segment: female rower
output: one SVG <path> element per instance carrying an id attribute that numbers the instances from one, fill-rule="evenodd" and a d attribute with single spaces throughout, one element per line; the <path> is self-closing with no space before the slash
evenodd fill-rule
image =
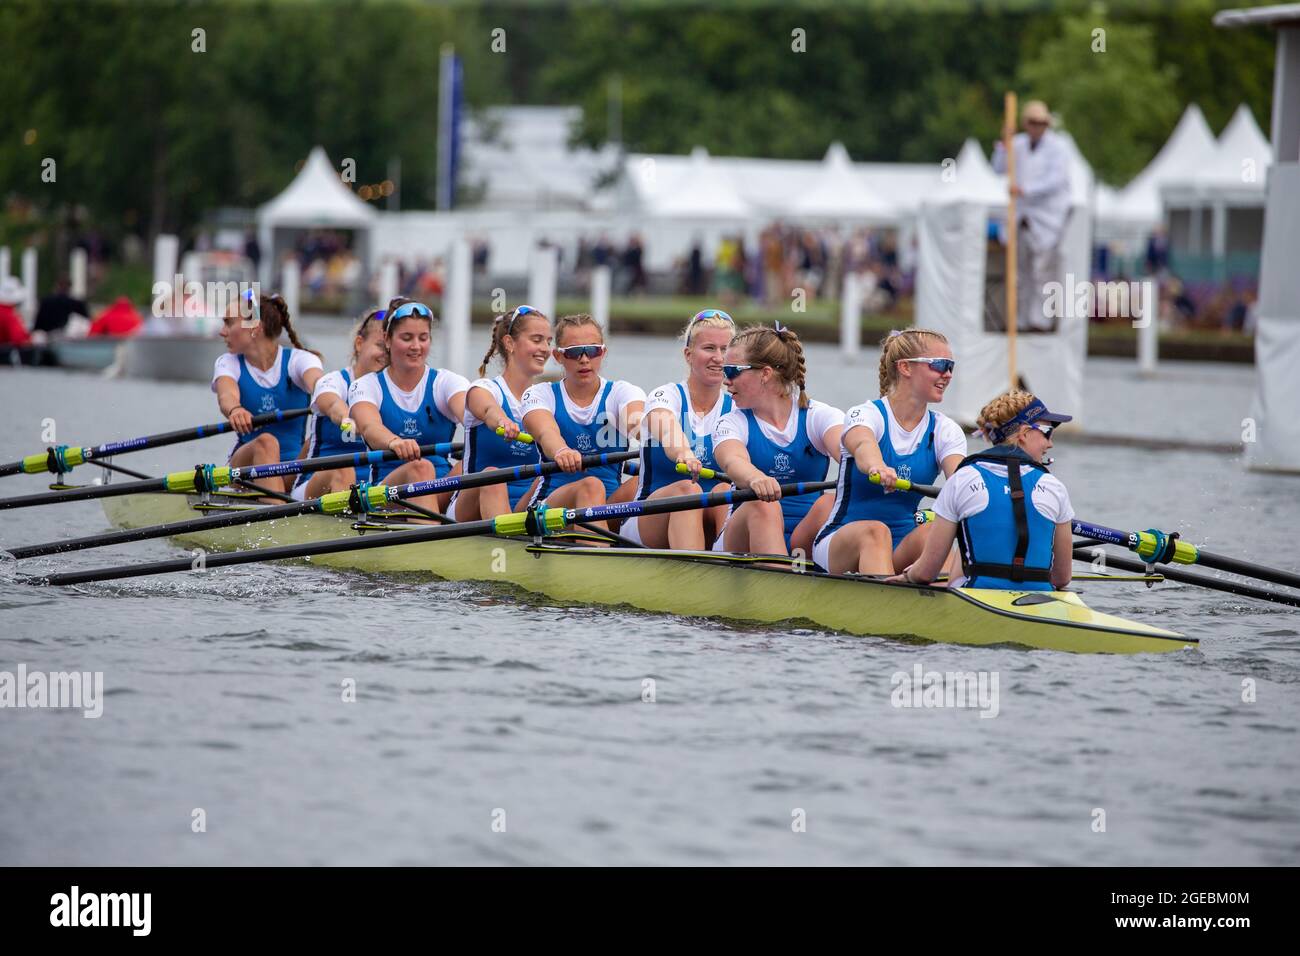
<path id="1" fill-rule="evenodd" d="M 825 480 L 832 452 L 839 448 L 844 412 L 808 397 L 805 388 L 806 367 L 802 347 L 795 333 L 777 323 L 772 327 L 749 327 L 740 332 L 728 346 L 723 372 L 736 409 L 721 417 L 714 433 L 714 456 L 735 487 L 752 489 L 759 499 L 739 505 L 730 515 L 713 550 L 773 554 L 808 554 L 814 534 L 829 513 L 832 496 L 811 494 L 782 498 L 779 485 L 792 482 L 816 482 Z"/>
<path id="2" fill-rule="evenodd" d="M 581 471 L 582 456 L 628 450 L 630 437 L 639 428 L 646 396 L 642 388 L 625 381 L 611 381 L 599 376 L 606 349 L 601 328 L 589 314 L 563 316 L 555 323 L 555 348 L 552 354 L 565 371 L 562 381 L 532 385 L 523 396 L 523 429 L 534 438 L 544 458 L 559 463 L 562 471 L 545 476 L 535 491 L 530 504 L 545 503 L 556 507 L 579 508 L 632 499 L 636 483 L 630 480 L 620 486 L 621 465 L 605 465 Z"/>
<path id="3" fill-rule="evenodd" d="M 368 447 L 396 453 L 398 460 L 373 465 L 371 479 L 393 485 L 424 481 L 459 473 L 459 466 L 453 469 L 445 455 L 422 456 L 421 445 L 450 442 L 463 416 L 468 380 L 450 370 L 430 368 L 427 364 L 434 315 L 427 305 L 400 297 L 392 299 L 384 312 L 383 331 L 390 362 L 385 369 L 362 376 L 352 384 L 349 394 L 350 414 Z M 421 496 L 410 500 L 427 508 L 443 510 L 450 498 L 450 492 L 434 496 Z"/>
<path id="4" fill-rule="evenodd" d="M 285 300 L 277 294 L 259 295 L 250 289 L 243 293 L 224 318 L 220 334 L 227 342 L 227 352 L 216 359 L 211 387 L 216 396 L 221 413 L 239 437 L 227 464 L 233 467 L 270 464 L 298 457 L 303 449 L 304 420 L 298 417 L 254 429 L 251 423 L 254 414 L 308 408 L 309 398 L 323 370 L 319 353 L 304 348 L 292 326 Z M 292 488 L 294 476 L 268 479 L 264 485 L 274 490 Z M 287 334 L 291 348 L 285 349 L 278 343 L 282 332 Z"/>
<path id="5" fill-rule="evenodd" d="M 665 384 L 650 393 L 641 427 L 640 468 L 635 500 L 729 490 L 730 485 L 699 477 L 701 468 L 718 468 L 713 457 L 713 431 L 721 417 L 732 411 L 733 399 L 722 388 L 725 353 L 736 328 L 728 313 L 712 309 L 696 313 L 682 334 L 688 377 L 684 381 Z M 631 518 L 620 529 L 621 535 L 652 548 L 702 550 L 711 546 L 725 521 L 728 508 L 722 505 L 711 508 Z M 688 468 L 686 476 L 677 471 L 678 463 Z"/>
<path id="6" fill-rule="evenodd" d="M 353 330 L 351 359 L 346 367 L 321 375 L 313 392 L 307 428 L 307 445 L 303 457 L 319 457 L 362 452 L 366 449 L 349 414 L 348 394 L 352 384 L 364 375 L 381 370 L 389 363 L 383 325 L 384 309 L 375 309 L 366 313 Z M 300 475 L 292 493 L 295 498 L 315 498 L 330 492 L 345 490 L 355 483 L 370 479 L 370 465 L 360 465 Z"/>
<path id="7" fill-rule="evenodd" d="M 918 560 L 889 581 L 928 584 L 938 575 L 956 537 L 958 541 L 965 579 L 957 578 L 949 586 L 1019 590 L 1061 590 L 1070 583 L 1073 558 L 1071 524 L 1074 514 L 1065 486 L 1046 470 L 1043 454 L 1052 447 L 1051 434 L 1057 425 L 1071 420 L 1071 416 L 1052 412 L 1032 394 L 1017 390 L 1000 395 L 983 408 L 977 421 L 982 433 L 995 447 L 966 457 L 935 500 L 933 529 Z"/>
<path id="8" fill-rule="evenodd" d="M 480 377 L 470 385 L 465 402 L 464 426 L 466 446 L 465 467 L 466 473 L 534 464 L 541 460 L 535 444 L 514 440 L 523 430 L 523 395 L 544 370 L 551 352 L 552 334 L 549 318 L 532 306 L 522 305 L 505 315 L 498 316 L 493 325 L 491 343 L 478 370 Z M 459 521 L 487 519 L 527 507 L 538 478 L 524 478 L 505 483 L 461 490 L 455 494 L 447 514 Z M 485 377 L 491 361 L 499 354 L 505 366 L 500 374 L 490 379 Z"/>
<path id="9" fill-rule="evenodd" d="M 882 344 L 879 372 L 880 398 L 851 408 L 844 422 L 838 482 L 831 516 L 818 533 L 813 546 L 813 562 L 833 573 L 894 574 L 913 562 L 921 552 L 931 526 L 915 524 L 915 514 L 923 497 L 917 492 L 894 490 L 900 477 L 917 484 L 932 484 L 941 472 L 950 477 L 967 453 L 966 439 L 959 424 L 928 406 L 941 401 L 953 375 L 954 361 L 945 336 L 922 328 L 892 333 Z M 879 477 L 879 484 L 869 481 L 872 475 Z"/>

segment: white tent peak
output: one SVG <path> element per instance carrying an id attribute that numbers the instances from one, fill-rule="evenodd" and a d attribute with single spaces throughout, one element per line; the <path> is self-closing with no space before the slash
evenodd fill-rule
<path id="1" fill-rule="evenodd" d="M 687 163 L 674 169 L 659 168 L 670 164 L 642 161 L 643 165 L 638 184 L 642 204 L 651 214 L 684 219 L 744 219 L 750 214 L 750 208 L 737 192 L 730 176 L 713 161 L 704 147 L 698 145 L 692 149 Z"/>
<path id="2" fill-rule="evenodd" d="M 318 227 L 359 227 L 371 225 L 377 215 L 375 210 L 352 193 L 341 181 L 338 173 L 330 162 L 324 149 L 318 145 L 311 150 L 303 166 L 289 186 L 259 209 L 259 221 L 277 226 L 305 228 Z"/>
<path id="3" fill-rule="evenodd" d="M 946 161 L 940 168 L 937 180 L 937 190 L 922 201 L 950 202 L 967 201 L 994 206 L 1005 204 L 1008 196 L 1005 180 L 996 173 L 975 138 L 968 138 L 964 143 L 955 160 L 955 167 L 949 167 Z"/>
<path id="4" fill-rule="evenodd" d="M 1213 133 L 1199 106 L 1193 103 L 1187 107 L 1169 138 L 1151 162 L 1120 191 L 1112 208 L 1115 218 L 1153 224 L 1160 222 L 1162 215 L 1160 190 L 1163 185 L 1192 175 L 1213 157 L 1217 148 Z"/>
<path id="5" fill-rule="evenodd" d="M 864 176 L 856 171 L 845 147 L 840 142 L 834 142 L 828 149 L 815 179 L 807 190 L 797 197 L 791 205 L 790 213 L 797 218 L 843 220 L 894 221 L 897 213 L 891 204 L 866 185 Z"/>
<path id="6" fill-rule="evenodd" d="M 845 146 L 839 141 L 833 141 L 829 146 L 823 158 L 823 162 L 829 166 L 842 166 L 846 168 L 852 168 L 852 163 L 851 158 Z"/>

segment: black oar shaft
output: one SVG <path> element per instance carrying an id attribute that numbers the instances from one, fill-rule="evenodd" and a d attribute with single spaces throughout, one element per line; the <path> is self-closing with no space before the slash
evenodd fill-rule
<path id="1" fill-rule="evenodd" d="M 1300 589 L 1300 574 L 1293 573 L 1197 549 L 1198 558 L 1196 563 L 1203 566 Z"/>
<path id="2" fill-rule="evenodd" d="M 398 531 L 346 539 L 334 539 L 308 544 L 273 547 L 204 556 L 202 568 L 213 568 L 375 548 L 398 546 L 425 541 L 473 536 L 493 532 L 493 522 L 489 520 Z M 27 584 L 64 586 L 104 580 L 197 570 L 194 561 L 187 558 L 134 565 L 25 578 Z"/>
<path id="3" fill-rule="evenodd" d="M 97 458 L 129 453 L 224 434 L 233 430 L 228 420 L 216 423 L 193 427 L 81 449 L 82 463 L 88 463 Z M 253 416 L 252 423 L 254 428 L 306 415 L 310 409 L 304 408 L 265 413 Z M 26 472 L 27 458 L 0 465 L 0 477 Z M 41 467 L 36 473 L 47 469 Z"/>
<path id="4" fill-rule="evenodd" d="M 1169 580 L 1200 586 L 1209 589 L 1300 608 L 1300 596 L 1235 582 L 1218 580 L 1205 575 L 1191 573 L 1168 566 L 1160 566 L 1159 573 Z M 1147 567 L 1144 562 L 1102 551 L 1102 556 L 1106 565 L 1134 572 L 1145 572 Z M 1074 547 L 1074 556 L 1078 561 L 1091 562 L 1096 559 L 1100 544 L 1086 547 Z"/>

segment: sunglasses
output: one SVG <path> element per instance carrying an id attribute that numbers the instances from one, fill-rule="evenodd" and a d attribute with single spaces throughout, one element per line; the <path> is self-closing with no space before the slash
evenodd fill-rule
<path id="1" fill-rule="evenodd" d="M 1046 436 L 1045 437 L 1050 439 L 1056 427 L 1054 424 L 1037 423 L 1033 423 L 1028 426 Z"/>
<path id="2" fill-rule="evenodd" d="M 533 314 L 542 315 L 541 311 L 530 306 L 526 305 L 520 305 L 513 310 L 507 323 L 506 328 L 506 334 L 510 334 L 516 321 L 519 317 Z"/>
<path id="3" fill-rule="evenodd" d="M 952 372 L 955 367 L 955 360 L 946 358 L 939 358 L 919 357 L 900 360 L 909 363 L 924 363 L 932 370 L 940 374 Z"/>
<path id="4" fill-rule="evenodd" d="M 724 364 L 722 368 L 724 378 L 728 381 L 732 381 L 745 371 L 763 367 L 752 365 L 742 365 Z"/>
<path id="5" fill-rule="evenodd" d="M 595 359 L 605 354 L 607 346 L 603 344 L 595 344 L 591 345 L 577 345 L 559 348 L 558 351 L 568 360 L 578 360 L 584 356 L 590 359 Z"/>
<path id="6" fill-rule="evenodd" d="M 703 319 L 720 319 L 734 325 L 734 321 L 732 317 L 724 311 L 715 309 L 709 309 L 698 312 L 694 315 L 689 323 L 688 328 Z"/>
<path id="7" fill-rule="evenodd" d="M 253 289 L 248 289 L 242 295 L 243 300 L 248 303 L 250 310 L 250 317 L 254 320 L 254 324 L 260 324 L 261 320 L 260 301 L 258 296 Z"/>
<path id="8" fill-rule="evenodd" d="M 427 306 L 418 302 L 409 302 L 403 304 L 386 315 L 384 319 L 384 330 L 386 334 L 390 331 L 393 325 L 402 319 L 414 315 L 426 318 L 432 323 L 434 316 L 432 310 Z"/>

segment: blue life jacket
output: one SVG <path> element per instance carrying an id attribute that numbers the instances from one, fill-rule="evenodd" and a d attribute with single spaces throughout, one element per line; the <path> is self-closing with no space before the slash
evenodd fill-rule
<path id="1" fill-rule="evenodd" d="M 923 498 L 920 493 L 912 491 L 895 491 L 887 496 L 882 487 L 872 482 L 856 466 L 853 456 L 844 451 L 841 455 L 835 502 L 830 519 L 817 534 L 816 540 L 820 541 L 845 525 L 857 521 L 878 520 L 889 527 L 895 548 L 915 526 L 915 513 Z M 879 445 L 885 465 L 894 469 L 900 477 L 917 484 L 931 484 L 941 472 L 934 450 L 937 415 L 932 411 L 927 411 L 928 419 L 925 431 L 913 452 L 907 455 L 898 454 L 892 443 L 888 416 L 883 398 L 873 401 L 886 424 Z"/>
<path id="2" fill-rule="evenodd" d="M 561 381 L 551 382 L 554 398 L 554 415 L 564 442 L 567 446 L 585 456 L 602 453 L 618 453 L 629 449 L 629 441 L 608 418 L 606 403 L 614 383 L 608 380 L 597 398 L 597 411 L 591 423 L 584 425 L 577 423 L 567 411 Z M 596 477 L 602 482 L 607 496 L 612 495 L 622 482 L 619 464 L 609 464 L 589 468 L 569 474 L 557 471 L 546 476 L 534 497 L 535 501 L 541 502 L 556 489 L 588 477 Z"/>
<path id="3" fill-rule="evenodd" d="M 268 388 L 261 385 L 254 379 L 245 356 L 239 355 L 240 376 L 238 382 L 241 405 L 253 415 L 304 408 L 309 404 L 310 396 L 291 380 L 289 372 L 291 349 L 280 348 L 280 375 L 277 384 Z M 247 444 L 265 432 L 273 435 L 279 443 L 279 461 L 297 460 L 302 447 L 305 425 L 302 417 L 265 425 L 238 437 L 237 447 Z"/>
<path id="4" fill-rule="evenodd" d="M 1019 448 L 1001 446 L 968 456 L 961 465 L 972 464 L 985 482 L 989 504 L 983 511 L 961 521 L 958 526 L 958 538 L 967 587 L 1033 591 L 1052 590 L 1050 581 L 1055 525 L 1028 504 L 1028 498 L 1047 469 L 1033 460 Z M 979 462 L 994 462 L 1007 465 L 1008 473 L 1004 478 Z M 1022 463 L 1034 468 L 1026 477 L 1020 474 Z"/>
<path id="5" fill-rule="evenodd" d="M 539 450 L 535 445 L 519 441 L 506 441 L 485 423 L 481 422 L 466 434 L 465 473 L 469 473 L 491 468 L 506 469 L 535 464 L 541 460 Z M 530 477 L 511 481 L 507 483 L 510 505 L 514 507 L 531 486 L 535 478 Z M 497 393 L 496 397 L 505 415 L 522 428 L 522 421 L 513 414 L 505 387 L 495 380 L 490 383 Z"/>
<path id="6" fill-rule="evenodd" d="M 825 479 L 829 466 L 829 456 L 816 449 L 807 431 L 807 421 L 809 408 L 799 408 L 797 430 L 790 444 L 782 446 L 767 438 L 761 429 L 758 420 L 751 409 L 741 409 L 747 420 L 749 434 L 747 448 L 751 463 L 762 472 L 783 484 L 795 482 L 817 482 Z M 821 494 L 815 493 L 781 498 L 785 535 L 788 547 L 791 534 Z"/>
<path id="7" fill-rule="evenodd" d="M 380 413 L 383 424 L 397 437 L 415 440 L 421 445 L 450 442 L 459 423 L 445 416 L 437 407 L 434 397 L 434 386 L 439 370 L 431 367 L 428 371 L 422 406 L 414 412 L 407 411 L 397 404 L 390 390 L 386 374 L 382 371 L 377 374 L 382 393 Z M 372 465 L 371 481 L 380 481 L 405 462 L 398 458 Z M 450 469 L 450 463 L 445 455 L 431 455 L 426 458 L 435 468 L 435 473 L 440 477 L 445 476 Z"/>
<path id="8" fill-rule="evenodd" d="M 676 462 L 669 458 L 662 445 L 655 441 L 648 440 L 641 445 L 639 462 L 641 474 L 641 482 L 637 500 L 645 499 L 658 490 L 686 477 L 676 471 Z M 682 432 L 692 447 L 694 456 L 707 468 L 716 470 L 718 466 L 713 456 L 713 434 L 697 435 L 691 427 L 689 395 L 682 383 L 675 383 L 681 402 L 680 425 Z M 697 481 L 704 492 L 710 491 L 720 482 L 716 479 L 705 479 L 701 477 Z M 733 403 L 730 394 L 724 393 L 720 416 L 730 413 Z"/>

